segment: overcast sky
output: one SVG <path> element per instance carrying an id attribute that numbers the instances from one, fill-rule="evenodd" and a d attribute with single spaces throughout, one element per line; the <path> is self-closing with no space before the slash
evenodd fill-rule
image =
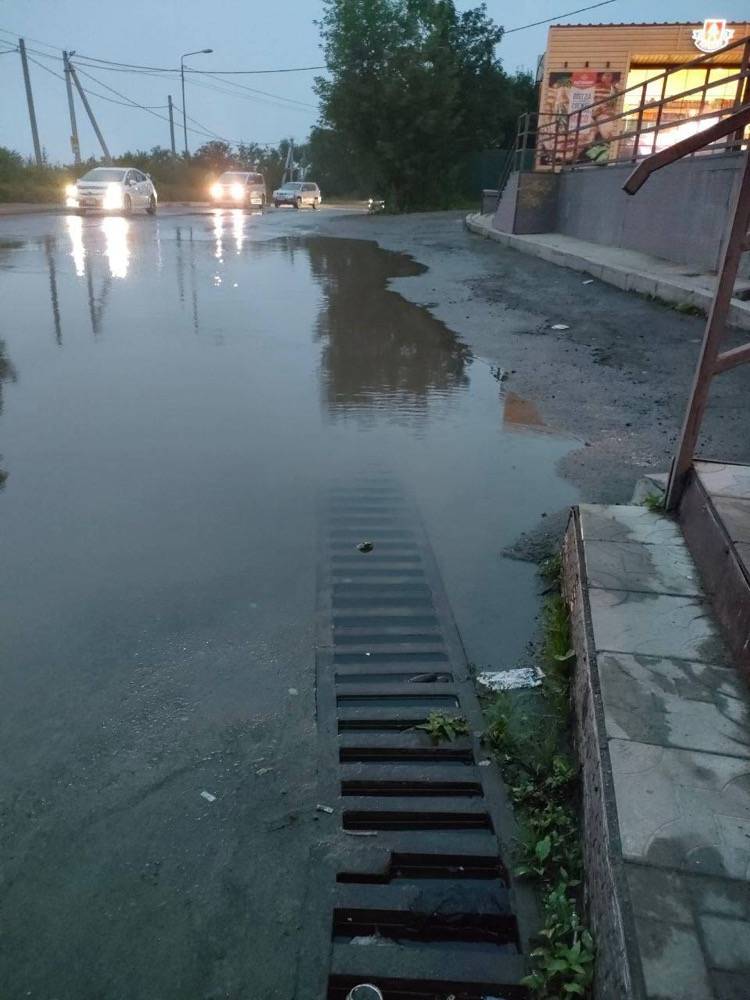
<path id="1" fill-rule="evenodd" d="M 180 54 L 199 48 L 212 47 L 214 54 L 191 57 L 190 64 L 205 70 L 257 69 L 319 65 L 321 57 L 316 19 L 322 10 L 322 0 L 284 0 L 280 4 L 251 0 L 0 0 L 0 38 L 14 44 L 14 33 L 25 36 L 33 58 L 56 72 L 61 73 L 60 48 L 67 47 L 87 56 L 159 67 L 178 66 Z M 225 78 L 224 83 L 208 77 L 188 86 L 187 113 L 202 125 L 225 138 L 270 143 L 288 135 L 302 140 L 317 118 L 312 84 L 314 72 Z M 550 16 L 567 23 L 629 21 L 700 21 L 712 15 L 740 21 L 748 15 L 748 0 L 641 0 L 620 0 L 586 13 L 563 19 L 559 15 L 586 5 L 593 0 L 527 0 L 524 4 L 487 0 L 489 14 L 507 29 Z M 90 98 L 112 152 L 169 144 L 168 124 L 146 112 Z M 30 66 L 41 140 L 51 160 L 71 160 L 64 83 L 37 65 Z M 19 56 L 10 52 L 0 55 L 0 143 L 28 155 L 32 149 Z M 101 83 L 81 76 L 82 85 L 117 99 L 102 83 L 145 105 L 166 105 L 168 92 L 181 104 L 179 79 L 88 69 Z M 546 25 L 508 34 L 498 50 L 506 69 L 533 68 L 546 45 Z M 100 155 L 95 136 L 79 104 L 78 121 L 83 156 Z M 269 97 L 234 88 L 226 78 L 275 96 Z M 193 149 L 208 137 L 194 134 L 188 138 Z M 477 5 L 473 0 L 456 0 L 460 10 Z M 157 107 L 158 116 L 167 112 Z"/>

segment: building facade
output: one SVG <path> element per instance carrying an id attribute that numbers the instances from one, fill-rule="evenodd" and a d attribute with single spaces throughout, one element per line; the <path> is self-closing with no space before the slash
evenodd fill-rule
<path id="1" fill-rule="evenodd" d="M 549 28 L 547 49 L 543 60 L 540 84 L 540 121 L 548 124 L 540 133 L 541 163 L 548 161 L 605 162 L 613 156 L 613 138 L 623 131 L 623 120 L 608 121 L 613 114 L 632 111 L 634 121 L 642 104 L 655 104 L 640 113 L 641 126 L 647 129 L 657 118 L 661 128 L 656 136 L 647 132 L 635 154 L 642 156 L 678 140 L 693 129 L 710 125 L 713 115 L 736 106 L 740 87 L 735 77 L 741 68 L 744 48 L 735 44 L 750 36 L 750 22 L 727 22 L 719 18 L 699 23 L 555 25 Z M 552 156 L 552 122 L 556 116 L 579 116 L 581 126 L 586 130 L 580 142 L 577 137 L 574 150 L 563 147 Z M 670 67 L 680 67 L 664 78 L 653 80 Z M 684 64 L 705 56 L 703 64 L 691 67 Z M 593 112 L 585 109 L 598 102 Z M 694 125 L 684 119 L 697 118 Z"/>

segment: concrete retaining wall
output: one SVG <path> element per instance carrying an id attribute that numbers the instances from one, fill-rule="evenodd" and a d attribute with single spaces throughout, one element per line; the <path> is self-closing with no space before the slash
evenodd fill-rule
<path id="1" fill-rule="evenodd" d="M 518 172 L 514 171 L 510 175 L 500 198 L 493 223 L 496 229 L 501 232 L 523 234 L 537 234 L 551 231 L 555 228 L 557 208 L 557 192 L 559 176 L 547 173 Z"/>
<path id="2" fill-rule="evenodd" d="M 654 174 L 634 197 L 626 194 L 621 187 L 632 169 L 631 165 L 583 169 L 563 172 L 559 177 L 556 220 L 551 229 L 563 234 L 609 246 L 637 250 L 703 271 L 718 269 L 723 236 L 734 187 L 744 158 L 742 153 L 709 156 L 700 156 L 675 163 Z"/>

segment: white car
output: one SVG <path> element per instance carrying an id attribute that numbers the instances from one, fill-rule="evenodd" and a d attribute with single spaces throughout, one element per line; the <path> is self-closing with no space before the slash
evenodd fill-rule
<path id="1" fill-rule="evenodd" d="M 217 181 L 211 187 L 210 192 L 213 202 L 218 205 L 228 205 L 236 207 L 264 207 L 267 199 L 265 179 L 262 174 L 251 172 L 230 171 L 222 174 Z"/>
<path id="2" fill-rule="evenodd" d="M 306 205 L 316 210 L 322 202 L 321 192 L 317 184 L 309 182 L 289 181 L 273 192 L 273 201 L 276 208 L 282 205 L 291 205 L 298 209 Z"/>
<path id="3" fill-rule="evenodd" d="M 149 214 L 154 214 L 157 209 L 157 193 L 150 176 L 135 168 L 115 167 L 97 167 L 89 171 L 74 184 L 68 185 L 65 192 L 67 207 L 76 209 L 83 214 L 88 210 L 112 211 L 128 214 L 138 209 L 144 209 Z"/>

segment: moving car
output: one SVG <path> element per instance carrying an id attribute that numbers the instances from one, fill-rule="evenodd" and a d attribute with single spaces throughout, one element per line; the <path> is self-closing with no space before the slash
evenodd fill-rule
<path id="1" fill-rule="evenodd" d="M 296 181 L 291 181 L 284 184 L 278 189 L 273 192 L 273 201 L 276 208 L 282 205 L 293 205 L 297 210 L 305 205 L 317 209 L 322 201 L 320 189 L 316 183 Z"/>
<path id="2" fill-rule="evenodd" d="M 119 167 L 97 167 L 89 171 L 74 184 L 67 185 L 65 192 L 67 207 L 75 208 L 84 213 L 88 210 L 116 211 L 128 214 L 137 209 L 144 209 L 149 214 L 154 214 L 157 209 L 157 193 L 150 176 L 135 168 Z"/>
<path id="3" fill-rule="evenodd" d="M 212 201 L 218 205 L 229 205 L 235 207 L 265 206 L 267 198 L 265 179 L 261 173 L 230 171 L 222 174 L 217 181 L 211 187 L 210 192 Z"/>

